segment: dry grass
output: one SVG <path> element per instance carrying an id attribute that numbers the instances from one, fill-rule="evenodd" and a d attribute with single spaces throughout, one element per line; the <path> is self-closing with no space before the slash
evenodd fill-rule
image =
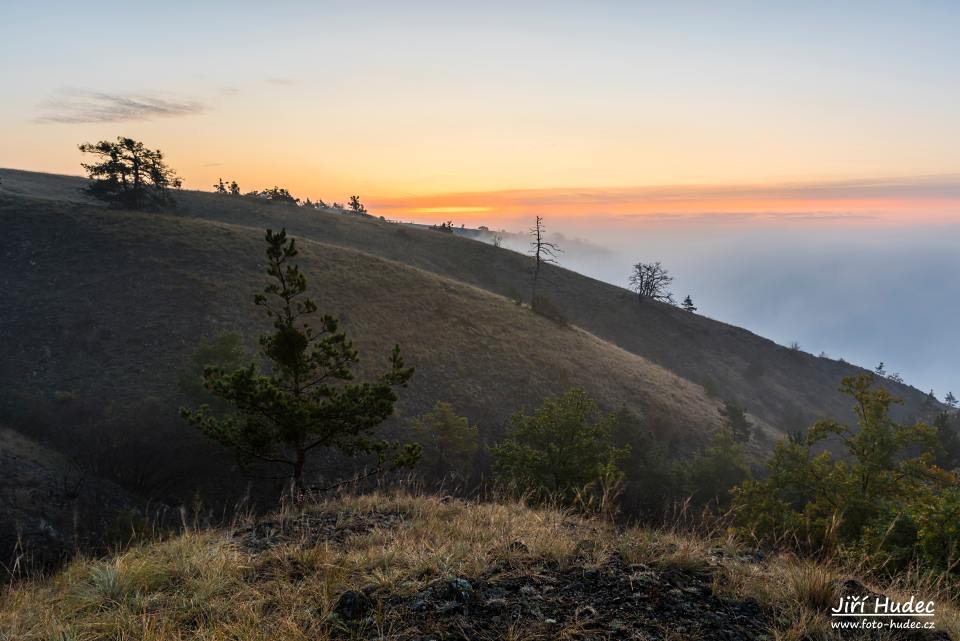
<path id="1" fill-rule="evenodd" d="M 55 390 L 74 389 L 80 398 L 155 398 L 176 407 L 176 375 L 200 340 L 225 330 L 237 330 L 251 340 L 269 326 L 250 300 L 264 285 L 262 228 L 291 222 L 287 208 L 267 206 L 256 221 L 243 218 L 250 205 L 237 202 L 233 214 L 256 227 L 219 222 L 231 212 L 191 210 L 197 217 L 123 212 L 44 201 L 0 199 L 0 217 L 15 250 L 0 267 L 12 279 L 8 303 L 19 312 L 4 329 L 18 338 L 0 373 L 0 380 L 9 394 L 52 395 Z M 416 242 L 406 257 L 382 257 L 396 227 L 381 222 L 315 213 L 331 233 L 299 237 L 300 262 L 309 279 L 309 292 L 323 311 L 338 314 L 361 353 L 363 370 L 374 375 L 384 369 L 391 346 L 399 342 L 406 360 L 418 369 L 398 409 L 408 417 L 427 411 L 438 399 L 449 402 L 487 431 L 505 425 L 516 408 L 538 406 L 544 397 L 582 386 L 605 408 L 627 407 L 642 415 L 669 417 L 670 428 L 695 434 L 716 427 L 718 402 L 707 397 L 702 388 L 637 355 L 582 329 L 561 327 L 493 291 L 415 265 L 429 255 L 446 256 L 445 241 L 470 250 L 461 256 L 479 269 L 491 247 L 460 238 L 434 238 L 440 234 L 409 229 Z M 370 246 L 364 252 L 337 242 L 366 232 Z M 27 367 L 38 370 L 28 380 L 19 374 Z M 32 263 L 28 279 L 22 279 L 24 261 Z"/>
<path id="2" fill-rule="evenodd" d="M 529 259 L 521 254 L 457 236 L 397 226 L 379 221 L 197 192 L 180 192 L 175 216 L 135 215 L 109 211 L 97 225 L 113 229 L 132 250 L 144 251 L 157 262 L 132 269 L 126 251 L 119 261 L 107 256 L 85 256 L 83 247 L 68 246 L 74 239 L 98 251 L 117 249 L 107 236 L 88 238 L 85 230 L 73 231 L 74 221 L 64 218 L 82 198 L 76 193 L 85 181 L 63 176 L 0 170 L 4 182 L 0 195 L 13 194 L 15 213 L 39 213 L 48 205 L 57 224 L 53 229 L 34 228 L 21 236 L 15 227 L 6 233 L 14 244 L 21 238 L 63 240 L 50 249 L 60 257 L 60 269 L 49 275 L 39 263 L 32 272 L 39 284 L 69 273 L 73 285 L 109 283 L 109 276 L 97 277 L 96 268 L 101 262 L 133 281 L 136 295 L 151 287 L 157 297 L 177 294 L 176 287 L 193 287 L 195 300 L 223 294 L 206 290 L 207 283 L 240 292 L 239 301 L 250 302 L 246 285 L 232 280 L 243 272 L 232 231 L 248 230 L 256 241 L 262 228 L 284 226 L 295 235 L 341 249 L 350 248 L 387 261 L 387 275 L 371 283 L 376 299 L 405 293 L 400 283 L 391 282 L 392 265 L 400 263 L 450 282 L 468 285 L 506 301 L 529 288 Z M 684 417 L 677 423 L 687 423 L 685 406 L 704 392 L 690 381 L 723 381 L 722 396 L 739 399 L 766 427 L 783 425 L 790 407 L 809 417 L 828 415 L 844 418 L 849 412 L 849 402 L 834 389 L 841 378 L 860 371 L 853 366 L 792 351 L 741 329 L 659 303 L 640 305 L 624 289 L 548 265 L 542 290 L 569 320 L 610 346 L 616 345 L 640 360 L 621 359 L 615 375 L 654 363 L 688 380 L 668 381 L 646 402 L 651 408 Z M 441 330 L 457 334 L 457 344 L 469 343 L 483 326 L 465 309 L 450 306 L 431 286 L 428 300 L 411 297 L 411 303 L 434 317 Z M 550 345 L 561 354 L 545 319 L 541 326 L 520 322 L 532 330 L 533 342 L 514 345 Z M 909 413 L 923 402 L 924 394 L 916 389 L 897 386 L 896 393 L 907 400 Z M 170 290 L 143 277 L 156 271 L 162 282 L 171 266 L 179 268 Z M 207 251 L 224 263 L 215 268 L 178 243 Z M 558 369 L 557 381 L 575 384 L 576 370 L 551 361 Z M 235 314 L 234 306 L 227 315 L 200 310 L 215 325 L 226 325 Z M 758 377 L 745 376 L 751 363 L 762 363 L 764 374 Z M 337 305 L 321 304 L 321 308 L 347 312 L 355 320 L 359 313 Z M 648 379 L 632 380 L 634 391 L 644 395 Z M 383 315 L 392 328 L 412 325 L 404 320 Z M 334 303 L 341 287 L 325 290 Z M 190 301 L 175 301 L 181 309 L 191 310 Z M 5 211 L 3 219 L 16 221 Z M 216 282 L 225 277 L 232 283 Z"/>
<path id="3" fill-rule="evenodd" d="M 518 503 L 467 505 L 461 502 L 422 497 L 369 495 L 341 499 L 334 504 L 321 504 L 314 509 L 356 513 L 378 510 L 397 510 L 406 514 L 405 526 L 389 530 L 376 529 L 348 540 L 343 546 L 286 544 L 257 555 L 242 549 L 223 531 L 191 532 L 169 541 L 141 546 L 107 560 L 77 559 L 52 579 L 24 584 L 5 592 L 0 610 L 0 638 L 21 640 L 74 639 L 196 639 L 325 639 L 332 633 L 329 615 L 339 595 L 346 590 L 374 586 L 402 595 L 411 594 L 437 578 L 482 575 L 495 566 L 516 572 L 533 562 L 570 563 L 583 540 L 610 538 L 606 526 L 584 521 L 556 510 L 531 510 Z M 396 628 L 401 623 L 381 616 L 374 619 L 383 629 Z"/>
<path id="4" fill-rule="evenodd" d="M 0 604 L 0 639 L 24 641 L 119 639 L 224 641 L 228 639 L 327 639 L 337 635 L 337 620 L 329 615 L 343 591 L 375 587 L 389 594 L 409 596 L 440 579 L 456 577 L 531 575 L 544 566 L 600 565 L 617 553 L 628 563 L 695 573 L 713 572 L 715 593 L 738 599 L 754 599 L 773 616 L 772 640 L 833 639 L 825 611 L 836 601 L 838 580 L 847 576 L 837 568 L 787 556 L 773 557 L 762 563 L 731 556 L 730 541 L 636 528 L 624 531 L 554 509 L 530 509 L 519 503 L 474 504 L 423 496 L 373 494 L 343 497 L 310 508 L 345 516 L 398 511 L 405 516 L 400 526 L 363 532 L 338 545 L 328 543 L 290 542 L 257 554 L 240 547 L 225 531 L 190 532 L 171 540 L 137 547 L 107 559 L 78 559 L 54 577 L 17 586 L 4 592 Z M 364 628 L 351 632 L 363 638 L 387 638 L 404 633 L 404 621 L 380 607 Z M 957 632 L 956 605 L 937 594 L 940 629 Z M 514 626 L 506 638 L 535 641 L 549 634 L 534 626 Z M 550 632 L 550 638 L 581 638 L 586 624 L 575 617 L 564 628 Z"/>

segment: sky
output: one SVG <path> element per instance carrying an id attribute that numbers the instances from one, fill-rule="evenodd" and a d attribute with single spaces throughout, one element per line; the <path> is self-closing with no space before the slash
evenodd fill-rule
<path id="1" fill-rule="evenodd" d="M 546 217 L 550 228 L 609 252 L 568 252 L 566 264 L 621 285 L 632 261 L 661 259 L 707 314 L 774 338 L 866 364 L 881 360 L 919 387 L 960 391 L 954 364 L 960 357 L 960 342 L 951 331 L 960 306 L 956 282 L 960 209 L 960 5 L 952 2 L 484 2 L 254 2 L 70 3 L 4 1 L 0 28 L 0 166 L 80 174 L 78 143 L 126 135 L 161 149 L 189 188 L 209 189 L 218 178 L 238 181 L 244 190 L 280 185 L 299 196 L 338 202 L 358 193 L 372 211 L 392 219 L 438 221 L 523 231 L 534 214 Z"/>

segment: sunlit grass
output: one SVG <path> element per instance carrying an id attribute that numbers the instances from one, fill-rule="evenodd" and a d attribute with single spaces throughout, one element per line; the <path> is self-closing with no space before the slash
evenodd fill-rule
<path id="1" fill-rule="evenodd" d="M 288 540 L 259 554 L 247 549 L 227 530 L 190 531 L 170 540 L 142 544 L 105 559 L 78 558 L 53 577 L 13 586 L 3 592 L 0 608 L 0 639 L 24 641 L 125 639 L 225 641 L 229 639 L 328 639 L 337 635 L 338 620 L 330 615 L 345 590 L 372 590 L 378 594 L 410 596 L 438 580 L 532 574 L 547 568 L 598 567 L 616 558 L 634 569 L 639 577 L 669 571 L 712 576 L 714 593 L 723 598 L 752 599 L 771 615 L 771 640 L 832 639 L 826 611 L 836 602 L 840 583 L 851 574 L 834 565 L 783 555 L 756 562 L 738 551 L 730 537 L 640 528 L 621 529 L 604 521 L 583 518 L 554 508 L 532 509 L 519 502 L 471 503 L 428 496 L 373 494 L 343 497 L 308 508 L 338 514 L 342 524 L 370 513 L 401 513 L 401 522 L 359 531 L 341 543 Z M 944 584 L 916 577 L 888 587 L 889 594 L 927 594 L 938 601 L 938 626 L 945 631 L 957 632 L 957 609 Z M 406 630 L 403 618 L 378 601 L 371 616 L 350 633 L 359 638 L 386 638 Z M 558 628 L 516 625 L 503 632 L 514 639 L 579 638 L 584 624 L 573 620 Z M 289 509 L 284 519 L 298 516 Z"/>

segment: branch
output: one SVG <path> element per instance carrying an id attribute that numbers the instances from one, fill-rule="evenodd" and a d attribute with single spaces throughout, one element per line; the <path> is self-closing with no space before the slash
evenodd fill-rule
<path id="1" fill-rule="evenodd" d="M 381 465 L 375 468 L 371 471 L 360 473 L 350 479 L 344 480 L 325 487 L 319 487 L 313 486 L 305 488 L 306 491 L 311 492 L 316 492 L 320 493 L 325 492 L 350 484 L 359 482 L 382 472 L 384 467 Z"/>

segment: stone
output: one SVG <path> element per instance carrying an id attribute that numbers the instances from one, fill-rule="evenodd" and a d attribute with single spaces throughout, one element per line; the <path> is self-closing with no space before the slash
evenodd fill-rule
<path id="1" fill-rule="evenodd" d="M 333 612 L 346 621 L 356 621 L 363 618 L 371 608 L 373 604 L 371 599 L 366 595 L 361 592 L 351 590 L 343 593 L 338 600 Z"/>

